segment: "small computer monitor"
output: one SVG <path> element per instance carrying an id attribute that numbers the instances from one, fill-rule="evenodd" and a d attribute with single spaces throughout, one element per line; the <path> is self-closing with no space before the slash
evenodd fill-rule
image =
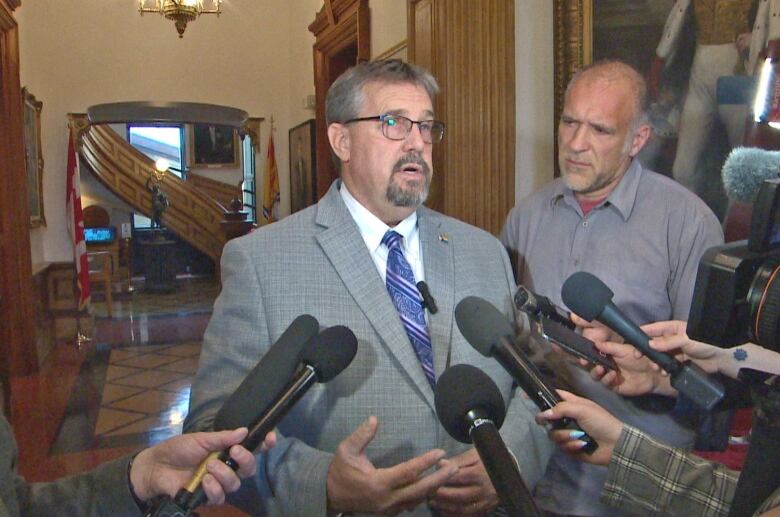
<path id="1" fill-rule="evenodd" d="M 84 232 L 85 236 L 85 242 L 89 244 L 106 244 L 114 242 L 116 238 L 116 227 L 93 227 L 91 228 L 85 228 Z"/>

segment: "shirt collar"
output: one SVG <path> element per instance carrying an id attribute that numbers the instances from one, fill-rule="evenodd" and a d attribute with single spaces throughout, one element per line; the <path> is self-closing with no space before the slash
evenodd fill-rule
<path id="1" fill-rule="evenodd" d="M 381 246 L 381 241 L 387 231 L 391 228 L 372 213 L 355 199 L 348 190 L 344 183 L 340 181 L 340 194 L 348 210 L 355 221 L 362 236 L 370 252 L 373 253 Z M 403 245 L 405 253 L 409 251 L 409 243 L 414 235 L 417 231 L 417 212 L 415 211 L 392 229 L 403 236 Z"/>
<path id="2" fill-rule="evenodd" d="M 626 222 L 629 218 L 635 203 L 640 180 L 644 169 L 638 159 L 634 158 L 618 184 L 599 206 L 594 208 L 594 210 L 600 207 L 608 204 L 616 209 L 621 215 Z M 553 206 L 562 199 L 569 205 L 573 207 L 579 207 L 572 190 L 567 187 L 563 181 L 558 181 L 551 196 L 550 205 Z"/>

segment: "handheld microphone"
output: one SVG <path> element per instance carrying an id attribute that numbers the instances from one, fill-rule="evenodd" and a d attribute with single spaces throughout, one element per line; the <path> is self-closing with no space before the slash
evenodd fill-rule
<path id="1" fill-rule="evenodd" d="M 721 383 L 707 375 L 703 370 L 691 361 L 679 362 L 671 356 L 653 349 L 649 344 L 650 338 L 611 302 L 614 294 L 598 277 L 586 272 L 578 272 L 571 275 L 564 283 L 562 289 L 562 300 L 574 312 L 589 321 L 598 320 L 617 333 L 670 375 L 673 387 L 690 398 L 696 404 L 709 411 L 724 397 L 725 391 Z"/>
<path id="2" fill-rule="evenodd" d="M 256 418 L 248 423 L 249 433 L 240 445 L 249 450 L 254 450 L 261 444 L 265 437 L 316 382 L 326 383 L 336 376 L 350 364 L 357 351 L 357 339 L 350 329 L 342 326 L 335 326 L 326 329 L 308 341 L 300 352 L 298 364 L 292 375 L 272 368 L 274 361 L 267 361 L 264 367 L 253 369 L 255 375 L 268 378 L 272 387 L 283 386 L 270 398 L 270 402 Z M 152 515 L 156 517 L 181 515 L 186 516 L 206 501 L 206 496 L 201 484 L 206 472 L 205 465 L 212 458 L 216 458 L 236 470 L 237 464 L 229 457 L 229 451 L 213 452 L 204 460 L 189 483 L 177 493 L 173 500 L 157 509 Z M 224 413 L 223 421 L 238 421 L 242 416 Z M 231 406 L 235 411 L 244 412 L 237 403 Z M 171 512 L 170 508 L 175 508 L 179 513 Z M 260 387 L 261 392 L 266 388 Z"/>
<path id="3" fill-rule="evenodd" d="M 438 311 L 438 309 L 434 299 L 430 293 L 429 289 L 427 285 L 424 281 L 419 281 L 421 282 L 417 282 L 416 286 L 422 298 L 422 302 L 423 308 L 427 308 L 431 314 L 436 314 Z"/>
<path id="4" fill-rule="evenodd" d="M 552 302 L 546 297 L 537 294 L 520 284 L 513 298 L 514 303 L 517 309 L 524 312 L 531 318 L 538 322 L 545 318 L 552 320 L 572 330 L 575 330 L 575 325 L 564 311 Z"/>
<path id="5" fill-rule="evenodd" d="M 540 515 L 529 489 L 525 484 L 516 465 L 498 431 L 503 423 L 506 412 L 504 401 L 498 388 L 489 376 L 474 366 L 463 364 L 448 367 L 437 381 L 435 389 L 435 407 L 439 419 L 446 431 L 456 440 L 462 443 L 473 443 L 497 492 L 501 504 L 509 515 Z"/>
<path id="6" fill-rule="evenodd" d="M 780 151 L 771 151 L 755 148 L 738 147 L 733 149 L 725 161 L 722 170 L 723 185 L 728 197 L 740 202 L 750 204 L 754 202 L 764 180 L 780 178 Z"/>
<path id="7" fill-rule="evenodd" d="M 497 308 L 482 298 L 469 296 L 459 302 L 455 310 L 455 320 L 460 331 L 473 348 L 486 357 L 494 357 L 542 411 L 552 408 L 562 400 L 555 390 L 549 384 L 541 373 L 521 349 L 513 344 L 513 330 L 506 318 Z M 562 418 L 552 423 L 552 427 L 581 430 L 573 419 Z M 590 455 L 597 449 L 598 443 L 586 434 L 580 439 L 587 444 L 581 449 Z"/>
<path id="8" fill-rule="evenodd" d="M 256 420 L 265 412 L 285 386 L 301 362 L 301 353 L 305 346 L 319 331 L 319 322 L 309 314 L 298 316 L 267 351 L 234 392 L 223 404 L 214 419 L 213 426 L 215 431 L 230 430 L 245 426 Z"/>

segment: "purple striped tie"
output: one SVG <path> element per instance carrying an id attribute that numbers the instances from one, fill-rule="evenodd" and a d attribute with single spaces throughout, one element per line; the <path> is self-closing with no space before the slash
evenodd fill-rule
<path id="1" fill-rule="evenodd" d="M 403 253 L 401 245 L 403 237 L 393 230 L 388 230 L 381 241 L 389 250 L 386 273 L 386 286 L 403 324 L 426 377 L 433 389 L 435 385 L 435 377 L 433 362 L 432 346 L 427 327 L 422 303 L 417 289 L 413 272 Z"/>

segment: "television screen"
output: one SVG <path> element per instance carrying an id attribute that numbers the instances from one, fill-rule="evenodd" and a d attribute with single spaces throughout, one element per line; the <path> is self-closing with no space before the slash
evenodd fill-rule
<path id="1" fill-rule="evenodd" d="M 105 243 L 112 243 L 116 237 L 116 229 L 113 227 L 94 227 L 92 228 L 85 228 L 84 232 L 86 243 L 98 243 L 96 244 Z"/>

